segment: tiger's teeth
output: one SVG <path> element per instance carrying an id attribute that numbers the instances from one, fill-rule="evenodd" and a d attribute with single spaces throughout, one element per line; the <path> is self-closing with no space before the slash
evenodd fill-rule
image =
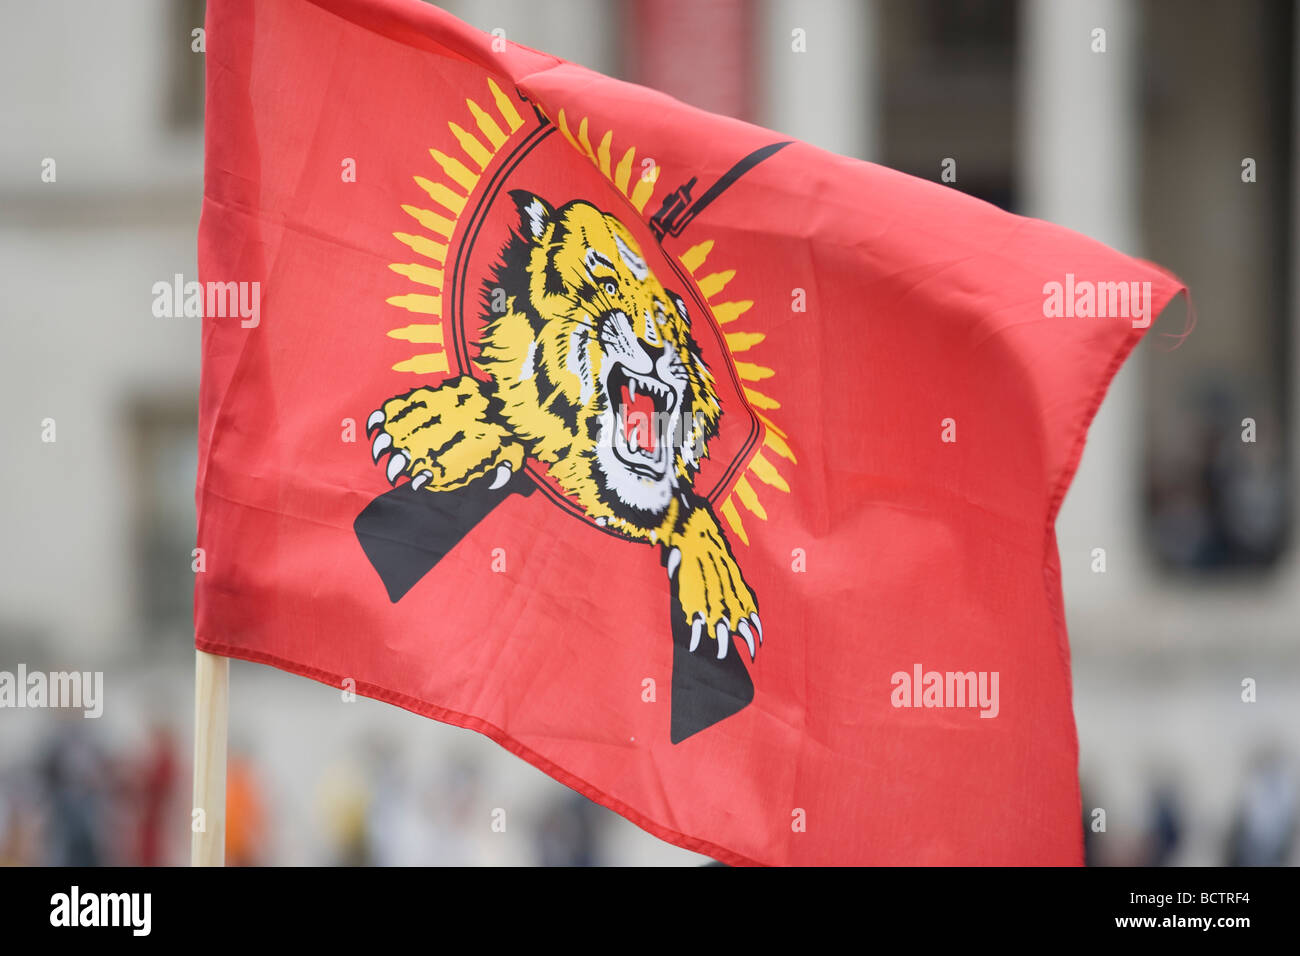
<path id="1" fill-rule="evenodd" d="M 629 377 L 628 382 L 629 395 L 631 399 L 635 400 L 637 392 L 637 379 Z"/>

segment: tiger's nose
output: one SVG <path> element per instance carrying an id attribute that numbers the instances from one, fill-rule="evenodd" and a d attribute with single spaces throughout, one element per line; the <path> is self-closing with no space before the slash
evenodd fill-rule
<path id="1" fill-rule="evenodd" d="M 648 342 L 640 338 L 637 342 L 650 359 L 653 367 L 657 367 L 658 361 L 665 353 L 666 349 L 666 345 L 660 341 L 658 342 Z"/>

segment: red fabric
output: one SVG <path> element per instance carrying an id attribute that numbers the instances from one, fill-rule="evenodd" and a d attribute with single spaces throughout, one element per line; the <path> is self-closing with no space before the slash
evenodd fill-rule
<path id="1" fill-rule="evenodd" d="M 947 187 L 792 143 L 750 168 L 680 232 L 658 242 L 648 224 L 671 191 L 695 177 L 694 200 L 750 152 L 785 139 L 513 44 L 494 51 L 493 39 L 416 0 L 214 0 L 208 4 L 206 185 L 199 241 L 200 280 L 261 283 L 259 325 L 209 314 L 204 320 L 199 455 L 196 647 L 213 653 L 266 663 L 479 732 L 661 838 L 732 864 L 1080 864 L 1082 852 L 1076 740 L 1054 521 L 1108 382 L 1145 330 L 1122 318 L 1045 317 L 1044 284 L 1055 281 L 1149 281 L 1155 315 L 1182 287 L 1172 275 L 1051 224 L 1012 216 Z M 749 706 L 675 744 L 668 739 L 674 652 L 662 547 L 616 537 L 573 512 L 546 468 L 531 461 L 528 474 L 551 492 L 508 496 L 399 601 L 391 601 L 353 531 L 359 513 L 392 486 L 372 458 L 366 418 L 394 396 L 482 370 L 461 361 L 451 343 L 457 321 L 472 343 L 487 315 L 480 290 L 521 215 L 507 194 L 517 186 L 558 204 L 581 198 L 624 223 L 653 273 L 683 296 L 700 353 L 716 379 L 722 420 L 693 488 L 706 499 L 760 608 L 764 641 L 752 663 L 741 639 L 733 641 L 755 687 Z M 393 370 L 414 355 L 440 351 L 387 334 L 431 319 L 385 301 L 394 295 L 435 294 L 388 267 L 431 263 L 393 237 L 396 232 L 433 238 L 401 206 L 444 212 L 413 177 L 447 183 L 466 200 L 446 253 L 465 265 L 462 314 L 452 314 L 455 289 L 442 289 L 448 374 Z M 465 104 L 492 105 L 491 76 L 523 120 L 468 192 L 444 175 L 428 150 L 459 156 L 449 121 L 488 142 Z M 973 708 L 894 707 L 894 674 L 922 670 L 999 673 L 999 713 L 986 720 Z M 611 131 L 610 167 L 635 146 L 631 193 L 648 156 L 660 170 L 653 193 L 640 212 L 581 147 L 582 118 L 593 155 Z M 515 168 L 493 201 L 483 199 L 516 143 L 562 113 L 577 145 L 553 131 Z M 756 475 L 755 454 L 776 468 L 788 492 Z M 709 239 L 707 261 L 692 274 L 681 259 Z M 736 490 L 742 477 L 759 498 L 760 518 Z M 722 513 L 728 501 L 740 517 L 747 543 Z M 792 461 L 774 449 L 772 427 L 783 432 Z M 719 303 L 754 303 L 733 319 Z M 468 239 L 471 211 L 482 211 L 482 228 Z M 355 160 L 356 182 L 340 176 L 347 158 Z M 746 387 L 780 406 L 757 407 Z M 696 657 L 718 647 L 711 632 Z M 951 417 L 957 441 L 941 440 Z"/>

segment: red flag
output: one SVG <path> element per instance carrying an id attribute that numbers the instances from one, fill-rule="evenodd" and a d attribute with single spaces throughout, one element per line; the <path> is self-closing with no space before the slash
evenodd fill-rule
<path id="1" fill-rule="evenodd" d="M 480 732 L 659 837 L 730 863 L 1077 863 L 1082 860 L 1077 752 L 1054 520 L 1109 379 L 1181 283 L 1167 273 L 1053 225 L 1013 216 L 940 185 L 834 155 L 478 32 L 415 0 L 224 0 L 208 5 L 207 171 L 199 250 L 205 297 L 200 443 L 196 645 L 205 651 L 273 665 Z"/>

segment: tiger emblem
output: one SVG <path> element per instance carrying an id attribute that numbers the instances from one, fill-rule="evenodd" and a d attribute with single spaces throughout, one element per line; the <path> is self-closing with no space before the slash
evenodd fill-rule
<path id="1" fill-rule="evenodd" d="M 489 318 L 479 342 L 478 365 L 488 378 L 463 375 L 389 399 L 367 419 L 373 460 L 383 463 L 390 484 L 408 478 L 412 489 L 436 495 L 483 481 L 500 488 L 531 459 L 543 463 L 561 490 L 595 523 L 627 539 L 657 547 L 694 653 L 707 638 L 723 660 L 736 637 L 754 660 L 763 635 L 757 602 L 707 501 L 695 492 L 692 484 L 722 415 L 712 376 L 693 339 L 684 298 L 666 289 L 647 265 L 634 237 L 618 218 L 578 199 L 556 209 L 531 191 L 511 192 L 520 219 L 493 272 L 484 279 L 483 304 Z"/>

